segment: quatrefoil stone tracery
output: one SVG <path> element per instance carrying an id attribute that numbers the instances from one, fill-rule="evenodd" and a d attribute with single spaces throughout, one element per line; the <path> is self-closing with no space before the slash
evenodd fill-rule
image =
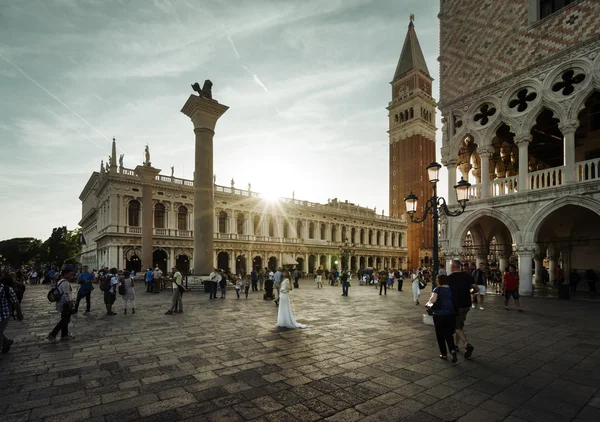
<path id="1" fill-rule="evenodd" d="M 528 103 L 534 101 L 537 97 L 537 92 L 530 92 L 526 87 L 517 92 L 516 98 L 512 99 L 509 103 L 509 108 L 514 109 L 516 106 L 517 112 L 521 112 L 525 111 L 528 107 Z"/>
<path id="2" fill-rule="evenodd" d="M 480 122 L 481 126 L 485 126 L 489 121 L 489 118 L 496 114 L 496 108 L 488 104 L 484 104 L 479 108 L 479 112 L 474 115 L 474 121 L 476 122 Z"/>
<path id="3" fill-rule="evenodd" d="M 570 69 L 563 73 L 561 77 L 561 80 L 553 84 L 552 89 L 553 92 L 557 92 L 562 91 L 562 95 L 567 96 L 572 94 L 575 90 L 577 85 L 584 81 L 586 77 L 585 73 L 578 73 L 576 74 L 574 69 Z"/>

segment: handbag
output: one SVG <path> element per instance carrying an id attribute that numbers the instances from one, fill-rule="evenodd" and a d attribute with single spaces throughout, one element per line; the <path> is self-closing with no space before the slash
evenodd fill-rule
<path id="1" fill-rule="evenodd" d="M 123 283 L 121 283 L 118 287 L 118 291 L 119 295 L 123 296 L 124 294 L 125 296 L 126 291 L 125 287 Z"/>
<path id="2" fill-rule="evenodd" d="M 186 289 L 181 285 L 179 285 L 176 281 L 175 284 L 176 284 L 179 291 L 182 296 L 185 291 L 186 293 Z"/>
<path id="3" fill-rule="evenodd" d="M 426 285 L 426 283 L 420 280 L 419 281 L 419 289 L 421 290 L 425 289 Z"/>

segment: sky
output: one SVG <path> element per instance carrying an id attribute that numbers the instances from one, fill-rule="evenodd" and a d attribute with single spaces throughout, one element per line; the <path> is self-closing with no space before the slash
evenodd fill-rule
<path id="1" fill-rule="evenodd" d="M 236 187 L 245 188 L 251 182 L 253 191 L 321 202 L 333 197 L 388 212 L 388 120 L 386 107 L 391 98 L 391 81 L 403 44 L 411 12 L 415 14 L 415 28 L 432 76 L 434 97 L 438 98 L 438 0 L 30 0 L 18 1 L 0 0 L 0 151 L 2 162 L 0 198 L 5 205 L 0 214 L 0 239 L 28 236 L 46 239 L 54 226 L 76 228 L 82 214 L 79 196 L 92 172 L 98 170 L 111 152 L 111 137 L 116 137 L 119 155 L 124 154 L 124 166 L 130 169 L 143 162 L 145 145 L 149 143 L 152 165 L 170 176 L 170 166 L 175 166 L 175 176 L 191 179 L 194 163 L 194 136 L 192 123 L 180 110 L 192 91 L 190 84 L 210 79 L 213 83 L 213 98 L 230 107 L 217 123 L 214 141 L 214 166 L 218 184 L 229 185 L 234 178 Z M 438 129 L 438 161 L 441 142 Z"/>

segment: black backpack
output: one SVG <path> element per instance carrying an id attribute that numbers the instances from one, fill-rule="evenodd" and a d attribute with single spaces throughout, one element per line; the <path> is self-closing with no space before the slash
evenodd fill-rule
<path id="1" fill-rule="evenodd" d="M 62 294 L 59 289 L 59 286 L 65 281 L 60 281 L 56 286 L 51 288 L 48 293 L 47 297 L 50 303 L 60 302 L 61 298 L 62 298 Z"/>

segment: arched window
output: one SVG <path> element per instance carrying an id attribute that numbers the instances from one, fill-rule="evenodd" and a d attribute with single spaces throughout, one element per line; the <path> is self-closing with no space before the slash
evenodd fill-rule
<path id="1" fill-rule="evenodd" d="M 314 230 L 315 232 L 315 226 L 313 222 L 310 222 L 309 225 L 309 239 L 314 239 L 314 234 L 315 236 Z"/>
<path id="2" fill-rule="evenodd" d="M 164 204 L 160 203 L 155 204 L 154 215 L 154 227 L 157 228 L 165 228 L 166 224 L 165 212 L 165 208 Z"/>
<path id="3" fill-rule="evenodd" d="M 398 247 L 402 247 L 402 234 L 400 233 L 398 233 L 397 245 Z"/>
<path id="4" fill-rule="evenodd" d="M 283 237 L 285 238 L 289 238 L 289 223 L 288 221 L 284 221 L 283 228 Z"/>
<path id="5" fill-rule="evenodd" d="M 351 230 L 351 235 L 350 242 L 352 243 L 356 243 L 356 229 L 353 227 Z"/>
<path id="6" fill-rule="evenodd" d="M 269 219 L 268 228 L 269 232 L 269 236 L 274 237 L 275 235 L 275 229 L 274 224 L 273 217 L 270 216 Z"/>
<path id="7" fill-rule="evenodd" d="M 365 242 L 365 233 L 364 229 L 361 229 L 360 232 L 360 237 L 359 242 L 360 244 L 364 244 Z"/>
<path id="8" fill-rule="evenodd" d="M 375 238 L 376 245 L 380 245 L 380 234 L 381 234 L 379 230 L 376 233 L 376 240 Z"/>
<path id="9" fill-rule="evenodd" d="M 374 245 L 373 238 L 373 233 L 372 229 L 369 229 L 368 238 L 368 244 L 372 245 L 373 243 Z"/>
<path id="10" fill-rule="evenodd" d="M 141 207 L 140 202 L 136 200 L 133 200 L 129 202 L 129 207 L 128 205 L 129 210 L 128 217 L 128 225 L 136 227 L 140 226 L 140 213 Z"/>
<path id="11" fill-rule="evenodd" d="M 178 230 L 188 230 L 187 225 L 187 223 L 188 209 L 184 206 L 183 205 L 178 208 L 178 214 L 177 218 L 178 226 Z"/>
<path id="12" fill-rule="evenodd" d="M 256 214 L 253 218 L 253 229 L 254 235 L 259 235 L 260 233 L 260 217 L 257 215 Z"/>
<path id="13" fill-rule="evenodd" d="M 386 232 L 384 232 L 384 246 L 388 246 L 388 233 Z"/>
<path id="14" fill-rule="evenodd" d="M 243 213 L 238 213 L 237 218 L 237 234 L 244 234 L 245 217 Z"/>
<path id="15" fill-rule="evenodd" d="M 405 121 L 408 121 L 409 117 L 409 111 L 407 110 L 406 109 L 404 113 L 405 115 Z"/>
<path id="16" fill-rule="evenodd" d="M 227 231 L 227 222 L 228 216 L 226 212 L 222 210 L 219 214 L 218 221 L 218 232 L 221 233 L 226 233 Z"/>
<path id="17" fill-rule="evenodd" d="M 331 241 L 336 241 L 337 230 L 337 226 L 336 224 L 332 224 L 331 231 Z"/>
<path id="18" fill-rule="evenodd" d="M 298 239 L 302 239 L 303 237 L 303 232 L 302 234 L 303 226 L 302 221 L 298 220 L 296 224 L 296 236 Z"/>
<path id="19" fill-rule="evenodd" d="M 395 114 L 394 119 L 394 123 L 397 125 L 399 123 L 399 119 L 398 114 Z"/>
<path id="20" fill-rule="evenodd" d="M 414 110 L 411 106 L 410 111 L 410 117 L 411 119 L 414 118 Z"/>
<path id="21" fill-rule="evenodd" d="M 321 224 L 320 233 L 320 238 L 321 240 L 325 240 L 326 236 L 326 227 L 325 223 L 323 223 Z"/>
<path id="22" fill-rule="evenodd" d="M 392 233 L 391 238 L 391 245 L 392 247 L 396 247 L 397 246 L 396 243 L 396 233 Z"/>

